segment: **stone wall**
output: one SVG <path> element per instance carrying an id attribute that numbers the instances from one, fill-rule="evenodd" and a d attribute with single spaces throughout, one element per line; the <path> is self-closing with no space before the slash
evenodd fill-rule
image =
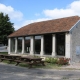
<path id="1" fill-rule="evenodd" d="M 71 34 L 71 62 L 80 62 L 80 21 L 78 21 L 78 23 L 72 28 L 70 32 Z"/>

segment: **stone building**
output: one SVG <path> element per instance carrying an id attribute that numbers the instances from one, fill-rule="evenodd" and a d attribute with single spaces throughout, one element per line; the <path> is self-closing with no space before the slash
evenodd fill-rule
<path id="1" fill-rule="evenodd" d="M 44 56 L 59 57 L 63 57 L 70 58 L 72 62 L 79 62 L 80 60 L 80 17 L 76 16 L 73 16 L 69 17 L 57 19 L 45 21 L 32 23 L 21 28 L 16 31 L 8 36 L 8 48 L 9 46 L 8 54 L 28 54 L 32 55 L 36 54 L 34 55 Z"/>

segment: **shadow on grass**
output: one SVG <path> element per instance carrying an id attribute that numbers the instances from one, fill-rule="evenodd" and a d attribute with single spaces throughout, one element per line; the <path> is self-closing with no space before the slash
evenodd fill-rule
<path id="1" fill-rule="evenodd" d="M 49 63 L 45 62 L 45 66 L 41 65 L 33 65 L 32 68 L 37 68 L 50 69 L 60 69 L 61 65 Z M 15 62 L 11 62 L 11 63 L 7 60 L 6 60 L 1 61 L 4 63 L 11 64 L 15 65 L 17 63 Z M 25 67 L 29 68 L 29 65 L 24 63 L 21 63 L 17 66 Z"/>
<path id="2" fill-rule="evenodd" d="M 41 65 L 33 65 L 32 68 L 37 68 L 50 69 L 57 69 L 61 67 L 60 65 L 48 63 L 45 63 L 45 66 Z M 24 67 L 29 67 L 29 65 L 28 64 L 20 63 L 19 66 Z"/>

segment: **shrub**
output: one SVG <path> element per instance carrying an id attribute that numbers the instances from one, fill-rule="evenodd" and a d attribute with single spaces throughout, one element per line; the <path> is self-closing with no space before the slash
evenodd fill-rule
<path id="1" fill-rule="evenodd" d="M 44 60 L 49 63 L 50 63 L 51 59 L 50 61 L 50 57 L 48 57 Z"/>
<path id="2" fill-rule="evenodd" d="M 70 58 L 59 58 L 58 63 L 60 65 L 65 65 L 69 64 Z"/>
<path id="3" fill-rule="evenodd" d="M 51 63 L 56 64 L 57 64 L 58 60 L 57 58 L 51 58 Z"/>
<path id="4" fill-rule="evenodd" d="M 49 63 L 57 64 L 58 60 L 57 58 L 56 58 L 49 57 L 44 60 Z"/>

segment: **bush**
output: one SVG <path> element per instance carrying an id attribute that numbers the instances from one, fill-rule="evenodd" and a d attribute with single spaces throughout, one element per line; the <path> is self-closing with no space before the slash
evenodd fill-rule
<path id="1" fill-rule="evenodd" d="M 70 58 L 59 58 L 58 63 L 60 65 L 65 65 L 69 64 Z"/>
<path id="2" fill-rule="evenodd" d="M 47 57 L 45 60 L 46 62 L 54 64 L 65 65 L 69 64 L 70 58 L 66 58 L 62 57 L 63 58 L 57 58 Z"/>
<path id="3" fill-rule="evenodd" d="M 57 64 L 58 60 L 57 58 L 53 58 L 49 57 L 45 59 L 46 62 L 54 64 Z"/>

